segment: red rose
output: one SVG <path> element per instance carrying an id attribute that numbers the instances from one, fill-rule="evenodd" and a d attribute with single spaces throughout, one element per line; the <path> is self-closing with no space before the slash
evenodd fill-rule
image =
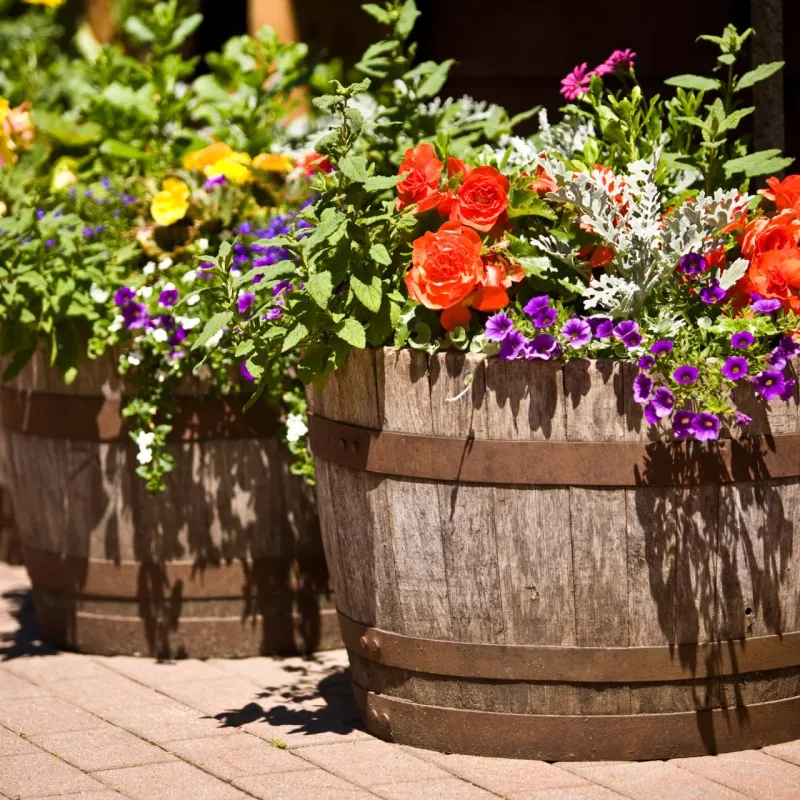
<path id="1" fill-rule="evenodd" d="M 483 232 L 488 232 L 497 224 L 508 208 L 508 193 L 509 183 L 506 177 L 493 167 L 483 166 L 471 170 L 457 190 L 450 209 L 451 220 L 456 220 Z"/>
<path id="2" fill-rule="evenodd" d="M 432 310 L 448 309 L 464 300 L 484 278 L 484 268 L 481 258 L 482 240 L 473 230 L 463 227 L 457 222 L 446 222 L 436 233 L 428 232 L 414 242 L 412 256 L 413 267 L 404 278 L 410 296 Z"/>
<path id="3" fill-rule="evenodd" d="M 397 186 L 398 196 L 396 203 L 397 210 L 401 211 L 409 205 L 417 204 L 416 213 L 421 213 L 438 205 L 441 198 L 438 188 L 444 165 L 437 157 L 433 147 L 428 143 L 423 143 L 407 151 L 398 173 L 404 176 Z"/>

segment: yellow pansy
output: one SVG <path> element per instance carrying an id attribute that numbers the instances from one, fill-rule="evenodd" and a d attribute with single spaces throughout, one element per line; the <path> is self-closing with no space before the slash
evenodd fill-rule
<path id="1" fill-rule="evenodd" d="M 183 181 L 173 178 L 169 178 L 164 181 L 162 191 L 156 194 L 151 205 L 151 213 L 153 218 L 158 225 L 165 226 L 171 225 L 184 217 L 189 207 L 190 190 Z"/>
<path id="2" fill-rule="evenodd" d="M 1 199 L 0 201 L 0 217 L 3 217 L 7 212 L 7 205 Z"/>
<path id="3" fill-rule="evenodd" d="M 77 182 L 78 178 L 77 174 L 73 170 L 77 169 L 77 162 L 70 158 L 61 158 L 56 164 L 52 172 L 51 185 L 51 190 L 56 191 L 60 191 L 65 189 Z"/>
<path id="4" fill-rule="evenodd" d="M 287 154 L 271 154 L 261 153 L 253 159 L 252 166 L 257 169 L 269 172 L 288 173 L 292 171 L 294 167 L 293 159 Z"/>
<path id="5" fill-rule="evenodd" d="M 238 184 L 242 184 L 248 181 L 251 177 L 251 173 L 249 167 L 251 163 L 251 158 L 246 152 L 232 152 L 231 154 L 205 167 L 204 171 L 207 177 L 211 178 L 222 175 L 230 182 Z"/>
<path id="6" fill-rule="evenodd" d="M 184 157 L 183 162 L 184 168 L 188 170 L 201 170 L 232 154 L 233 151 L 231 147 L 221 142 L 215 142 L 215 143 L 199 150 L 190 153 Z"/>
<path id="7" fill-rule="evenodd" d="M 50 8 L 58 8 L 64 4 L 67 0 L 25 0 L 28 4 L 39 5 L 44 5 Z"/>

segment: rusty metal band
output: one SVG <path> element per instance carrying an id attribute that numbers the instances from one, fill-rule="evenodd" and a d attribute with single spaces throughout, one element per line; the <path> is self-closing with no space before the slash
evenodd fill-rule
<path id="1" fill-rule="evenodd" d="M 121 413 L 125 401 L 97 396 L 53 394 L 23 391 L 2 386 L 0 390 L 0 427 L 19 434 L 54 439 L 97 442 L 128 441 L 125 421 Z M 245 398 L 234 396 L 225 397 L 183 396 L 177 399 L 171 434 L 167 437 L 171 441 L 199 441 L 219 439 L 269 438 L 277 433 L 277 414 L 268 408 L 255 408 L 244 414 Z"/>
<path id="2" fill-rule="evenodd" d="M 249 587 L 278 587 L 287 593 L 298 590 L 299 584 L 317 586 L 321 592 L 327 591 L 327 570 L 323 555 L 317 555 L 257 558 L 246 562 L 239 560 L 227 563 L 171 562 L 166 563 L 104 560 L 62 555 L 23 544 L 23 559 L 33 585 L 56 592 L 84 597 L 127 599 L 131 600 L 179 586 L 183 600 L 232 599 L 242 598 Z"/>
<path id="3" fill-rule="evenodd" d="M 311 449 L 316 457 L 353 469 L 392 476 L 454 482 L 514 485 L 618 486 L 676 486 L 756 481 L 800 476 L 800 435 L 763 436 L 701 444 L 694 442 L 556 442 L 552 441 L 461 439 L 368 429 L 309 414 L 309 430 Z"/>
<path id="4" fill-rule="evenodd" d="M 460 754 L 553 761 L 614 760 L 648 760 L 698 756 L 759 748 L 800 738 L 800 697 L 732 708 L 661 714 L 564 716 L 519 714 L 434 707 L 372 693 L 355 684 L 355 697 L 368 731 L 379 738 L 420 748 Z"/>
<path id="5" fill-rule="evenodd" d="M 741 674 L 800 666 L 800 632 L 700 644 L 648 647 L 572 647 L 468 643 L 410 637 L 360 624 L 338 612 L 343 643 L 349 651 L 378 664 L 414 672 L 470 679 L 489 679 L 501 681 L 534 681 L 592 683 L 628 683 L 676 681 Z"/>

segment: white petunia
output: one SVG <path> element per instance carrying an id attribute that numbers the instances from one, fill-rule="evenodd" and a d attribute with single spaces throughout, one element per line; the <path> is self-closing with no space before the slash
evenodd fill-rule
<path id="1" fill-rule="evenodd" d="M 186 301 L 188 306 L 193 306 L 200 302 L 200 295 L 198 294 L 189 296 Z"/>
<path id="2" fill-rule="evenodd" d="M 195 317 L 195 318 L 182 317 L 177 320 L 178 324 L 186 330 L 190 330 L 198 326 L 201 322 L 200 318 Z"/>
<path id="3" fill-rule="evenodd" d="M 154 432 L 141 430 L 137 435 L 135 441 L 139 448 L 151 447 L 155 440 L 155 436 Z"/>
<path id="4" fill-rule="evenodd" d="M 191 283 L 195 281 L 197 277 L 197 273 L 196 270 L 191 270 L 186 272 L 182 278 L 183 283 Z"/>
<path id="5" fill-rule="evenodd" d="M 200 251 L 203 252 L 207 251 L 209 248 L 209 240 L 205 238 L 197 240 L 197 246 Z"/>
<path id="6" fill-rule="evenodd" d="M 109 332 L 116 332 L 122 329 L 124 323 L 124 319 L 122 315 L 116 315 L 114 319 L 109 326 Z"/>
<path id="7" fill-rule="evenodd" d="M 286 432 L 287 440 L 293 443 L 298 441 L 308 433 L 308 429 L 304 417 L 298 414 L 289 414 L 286 420 Z"/>
<path id="8" fill-rule="evenodd" d="M 162 328 L 157 328 L 152 331 L 151 335 L 153 340 L 157 342 L 162 343 L 166 342 L 169 337 L 168 332 Z"/>
<path id="9" fill-rule="evenodd" d="M 144 299 L 148 299 L 152 296 L 153 292 L 153 287 L 149 286 L 144 286 L 139 289 L 136 293 Z"/>
<path id="10" fill-rule="evenodd" d="M 156 266 L 155 262 L 149 261 L 144 267 L 142 271 L 144 275 L 148 276 L 153 274 L 155 272 Z"/>
<path id="11" fill-rule="evenodd" d="M 141 448 L 137 454 L 137 461 L 142 465 L 149 464 L 152 460 L 152 449 L 148 447 Z"/>
<path id="12" fill-rule="evenodd" d="M 173 265 L 173 261 L 169 256 L 160 261 L 158 265 L 159 269 L 163 271 L 167 269 Z"/>
<path id="13" fill-rule="evenodd" d="M 90 288 L 90 296 L 94 302 L 101 304 L 105 303 L 108 299 L 110 295 L 109 291 L 104 289 L 93 283 Z"/>

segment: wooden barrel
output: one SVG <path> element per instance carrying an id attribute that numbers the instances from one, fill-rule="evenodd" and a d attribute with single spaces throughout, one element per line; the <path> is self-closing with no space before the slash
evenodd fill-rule
<path id="1" fill-rule="evenodd" d="M 566 363 L 484 361 L 478 355 L 449 353 L 429 357 L 417 351 L 356 351 L 322 391 L 309 391 L 313 413 L 310 424 L 323 538 L 358 700 L 369 732 L 388 740 L 447 752 L 550 760 L 657 759 L 739 750 L 800 738 L 800 413 L 797 397 L 765 414 L 754 401 L 752 438 L 699 445 L 654 441 L 631 394 L 635 368 L 621 363 L 579 360 Z"/>
<path id="2" fill-rule="evenodd" d="M 9 436 L 4 430 L 0 429 L 0 561 L 14 565 L 21 564 L 20 545 L 13 518 L 13 509 L 10 485 L 11 472 L 10 465 Z"/>
<path id="3" fill-rule="evenodd" d="M 303 652 L 340 646 L 312 493 L 288 470 L 289 459 L 276 438 L 277 420 L 267 411 L 242 412 L 242 401 L 196 395 L 179 397 L 170 451 L 177 461 L 163 494 L 151 496 L 135 472 L 137 451 L 119 416 L 123 390 L 112 357 L 86 362 L 73 385 L 66 386 L 39 353 L 23 372 L 0 392 L 0 422 L 10 439 L 15 516 L 40 627 L 46 639 L 85 652 L 104 654 L 144 654 L 162 657 L 243 657 L 270 653 Z"/>

